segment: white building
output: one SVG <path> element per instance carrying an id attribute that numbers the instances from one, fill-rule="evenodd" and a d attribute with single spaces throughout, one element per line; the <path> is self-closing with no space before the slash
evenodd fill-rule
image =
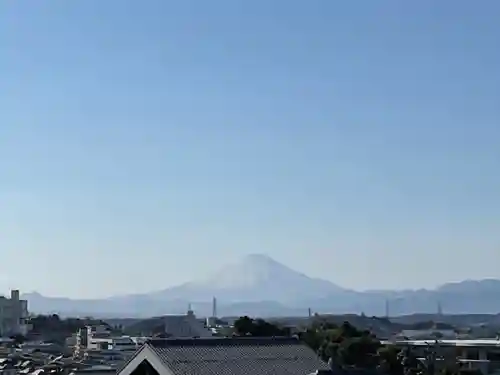
<path id="1" fill-rule="evenodd" d="M 71 346 L 77 346 L 78 350 L 83 349 L 91 351 L 103 351 L 107 350 L 118 351 L 136 351 L 148 338 L 134 337 L 124 335 L 120 336 L 114 336 L 111 331 L 108 330 L 106 326 L 87 326 L 87 327 L 78 331 L 75 336 L 66 341 Z"/>
<path id="2" fill-rule="evenodd" d="M 4 337 L 16 334 L 26 335 L 28 331 L 28 319 L 29 315 L 28 310 L 28 304 L 26 300 L 21 300 L 19 290 L 12 290 L 9 298 L 0 295 L 0 336 Z"/>
<path id="3" fill-rule="evenodd" d="M 438 347 L 444 350 L 448 350 L 450 355 L 456 355 L 458 359 L 466 368 L 479 370 L 485 375 L 500 375 L 500 340 L 496 339 L 469 339 L 463 340 L 457 339 L 453 340 L 445 339 L 440 340 L 403 340 L 387 341 L 381 342 L 386 345 L 394 345 L 398 347 L 411 347 L 415 349 L 419 348 L 424 349 L 428 347 Z"/>
<path id="4" fill-rule="evenodd" d="M 423 329 L 421 330 L 403 330 L 395 336 L 398 339 L 405 340 L 403 339 L 414 340 L 424 340 L 429 339 L 427 340 L 438 339 L 457 339 L 457 333 L 451 329 L 447 330 L 439 329 Z"/>

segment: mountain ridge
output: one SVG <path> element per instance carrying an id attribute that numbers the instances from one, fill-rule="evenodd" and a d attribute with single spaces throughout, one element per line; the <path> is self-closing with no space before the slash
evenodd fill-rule
<path id="1" fill-rule="evenodd" d="M 370 315 L 385 315 L 387 303 L 390 315 L 401 315 L 415 313 L 436 313 L 439 304 L 446 313 L 499 313 L 500 303 L 496 297 L 500 296 L 500 280 L 493 279 L 475 280 L 465 280 L 460 282 L 446 283 L 434 289 L 360 291 L 344 288 L 330 281 L 318 278 L 313 278 L 292 269 L 263 254 L 251 254 L 237 262 L 224 266 L 218 271 L 208 277 L 149 293 L 114 296 L 98 299 L 75 299 L 64 297 L 47 297 L 35 292 L 24 294 L 23 298 L 28 300 L 30 310 L 37 313 L 56 313 L 64 315 L 124 316 L 143 317 L 173 313 L 185 313 L 188 304 L 192 304 L 198 315 L 210 315 L 212 310 L 211 302 L 213 297 L 217 297 L 219 312 L 225 315 L 306 315 L 309 308 L 322 313 L 364 313 Z"/>

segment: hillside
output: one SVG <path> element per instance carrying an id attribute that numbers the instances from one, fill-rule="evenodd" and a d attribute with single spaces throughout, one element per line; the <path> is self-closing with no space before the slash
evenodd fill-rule
<path id="1" fill-rule="evenodd" d="M 294 270 L 264 255 L 249 255 L 236 263 L 225 266 L 209 277 L 151 293 L 110 297 L 105 299 L 82 300 L 46 297 L 36 293 L 23 295 L 29 302 L 30 310 L 37 313 L 56 313 L 67 316 L 130 317 L 145 317 L 184 313 L 190 303 L 200 317 L 212 314 L 212 297 L 217 297 L 219 315 L 300 316 L 306 316 L 309 307 L 315 312 L 336 314 L 359 313 L 381 316 L 385 315 L 387 302 L 391 316 L 405 315 L 417 313 L 435 314 L 440 304 L 445 314 L 495 314 L 500 312 L 500 281 L 490 279 L 446 284 L 434 290 L 380 291 L 360 292 L 343 288 L 329 281 L 310 277 Z"/>

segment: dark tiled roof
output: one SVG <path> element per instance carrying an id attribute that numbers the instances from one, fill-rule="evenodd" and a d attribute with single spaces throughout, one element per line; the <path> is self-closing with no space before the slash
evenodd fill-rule
<path id="1" fill-rule="evenodd" d="M 328 365 L 320 360 L 313 351 L 295 339 L 289 338 L 213 338 L 201 339 L 174 339 L 152 340 L 148 343 L 157 353 L 167 367 L 176 375 L 306 375 L 318 370 L 328 370 Z"/>

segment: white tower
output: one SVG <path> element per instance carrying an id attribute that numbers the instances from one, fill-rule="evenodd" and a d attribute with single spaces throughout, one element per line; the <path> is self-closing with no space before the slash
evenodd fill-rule
<path id="1" fill-rule="evenodd" d="M 213 297 L 212 312 L 212 316 L 213 318 L 217 318 L 217 301 L 216 297 Z"/>

